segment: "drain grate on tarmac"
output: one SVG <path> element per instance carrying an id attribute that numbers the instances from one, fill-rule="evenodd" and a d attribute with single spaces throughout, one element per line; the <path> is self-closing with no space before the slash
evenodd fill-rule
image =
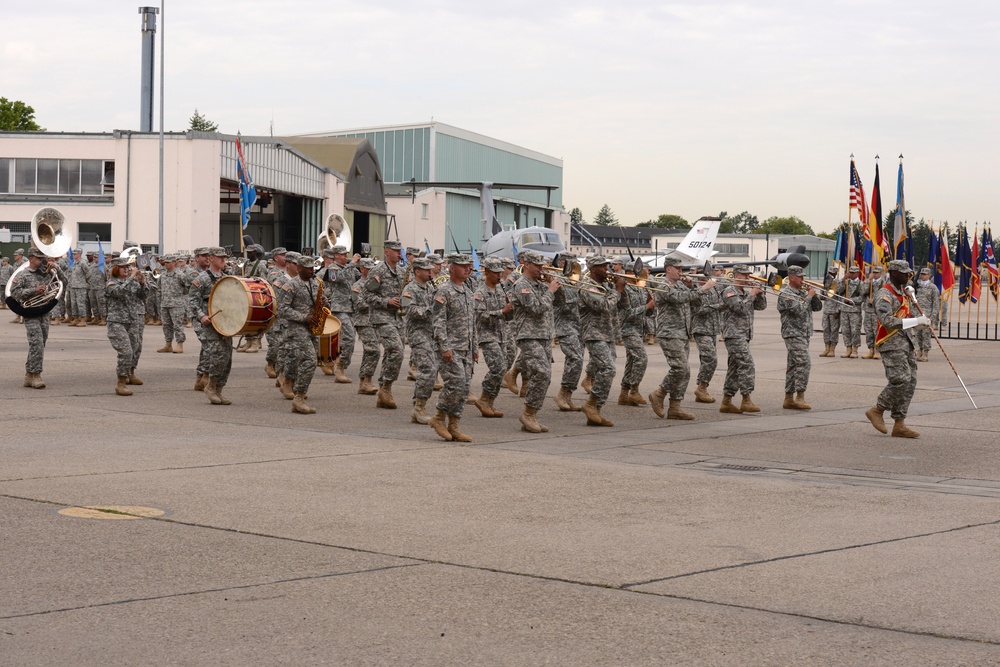
<path id="1" fill-rule="evenodd" d="M 716 469 L 751 472 L 758 472 L 768 470 L 768 468 L 759 466 L 728 464 L 717 464 L 711 467 Z"/>

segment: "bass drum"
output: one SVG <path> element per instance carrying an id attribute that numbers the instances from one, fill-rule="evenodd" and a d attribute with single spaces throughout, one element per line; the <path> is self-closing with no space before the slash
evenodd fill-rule
<path id="1" fill-rule="evenodd" d="M 276 299 L 271 285 L 262 279 L 233 276 L 225 276 L 215 283 L 209 296 L 208 309 L 213 328 L 221 335 L 226 337 L 259 335 L 268 330 L 273 323 L 276 315 Z"/>
<path id="2" fill-rule="evenodd" d="M 328 315 L 325 321 L 323 333 L 318 338 L 319 343 L 318 352 L 318 362 L 320 365 L 332 363 L 339 357 L 339 337 L 341 326 L 340 320 L 336 316 Z"/>

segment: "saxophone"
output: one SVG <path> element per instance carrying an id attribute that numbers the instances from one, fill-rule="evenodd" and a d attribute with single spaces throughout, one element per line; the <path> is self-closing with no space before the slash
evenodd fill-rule
<path id="1" fill-rule="evenodd" d="M 316 320 L 316 324 L 311 327 L 310 331 L 311 335 L 320 336 L 323 334 L 327 317 L 331 315 L 331 311 L 323 305 L 323 281 L 318 279 L 318 287 L 312 315 Z"/>

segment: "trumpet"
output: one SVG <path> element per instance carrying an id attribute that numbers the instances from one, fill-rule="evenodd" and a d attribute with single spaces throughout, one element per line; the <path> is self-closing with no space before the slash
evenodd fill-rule
<path id="1" fill-rule="evenodd" d="M 562 270 L 548 265 L 541 267 L 542 276 L 544 277 L 546 282 L 554 280 L 562 286 L 587 292 L 594 294 L 604 294 L 603 290 L 598 285 L 589 285 L 583 282 L 581 265 L 577 262 L 567 262 Z M 518 267 L 517 271 L 523 274 L 523 265 Z"/>

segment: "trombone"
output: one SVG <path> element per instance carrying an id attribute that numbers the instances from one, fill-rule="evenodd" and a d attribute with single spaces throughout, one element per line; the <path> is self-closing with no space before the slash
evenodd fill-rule
<path id="1" fill-rule="evenodd" d="M 826 290 L 823 285 L 815 281 L 805 280 L 802 283 L 816 289 L 818 297 L 822 300 L 830 300 L 842 305 L 846 305 L 853 306 L 857 305 L 851 300 L 835 293 L 835 288 Z M 764 278 L 754 275 L 747 276 L 751 279 L 772 288 L 775 295 L 779 293 L 785 281 L 786 280 L 776 274 L 772 274 L 768 278 Z M 797 295 L 788 295 L 794 298 L 803 299 Z"/>
<path id="2" fill-rule="evenodd" d="M 546 278 L 546 282 L 554 280 L 562 286 L 587 292 L 594 294 L 604 294 L 602 288 L 595 284 L 589 285 L 583 281 L 581 263 L 575 262 L 567 262 L 562 270 L 551 266 L 544 266 L 540 267 L 542 276 Z M 517 272 L 523 275 L 523 264 L 517 268 Z"/>

